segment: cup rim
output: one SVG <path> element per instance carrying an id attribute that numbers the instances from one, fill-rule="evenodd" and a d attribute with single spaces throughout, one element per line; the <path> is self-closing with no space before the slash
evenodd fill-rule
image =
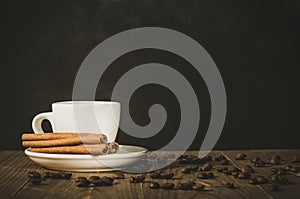
<path id="1" fill-rule="evenodd" d="M 52 103 L 52 105 L 89 105 L 93 104 L 100 105 L 107 105 L 120 104 L 119 102 L 111 101 L 60 101 Z"/>

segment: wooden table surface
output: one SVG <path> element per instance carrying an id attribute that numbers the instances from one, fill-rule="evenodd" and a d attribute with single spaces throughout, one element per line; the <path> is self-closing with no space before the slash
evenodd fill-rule
<path id="1" fill-rule="evenodd" d="M 129 177 L 136 174 L 125 174 L 125 179 L 115 180 L 114 185 L 107 187 L 95 187 L 81 188 L 77 187 L 74 179 L 78 176 L 83 176 L 87 177 L 92 175 L 107 176 L 112 176 L 115 172 L 89 173 L 77 173 L 73 172 L 72 179 L 68 180 L 62 180 L 48 179 L 39 185 L 33 185 L 28 181 L 28 171 L 37 171 L 41 173 L 49 170 L 40 166 L 33 162 L 25 155 L 23 151 L 0 151 L 0 196 L 5 199 L 12 198 L 28 198 L 32 199 L 37 198 L 114 198 L 118 199 L 129 198 L 156 198 L 154 199 L 165 198 L 171 199 L 178 198 L 246 198 L 250 199 L 253 198 L 257 199 L 262 198 L 280 198 L 284 199 L 295 198 L 300 198 L 300 178 L 292 174 L 287 175 L 291 183 L 287 185 L 280 186 L 281 190 L 275 192 L 269 191 L 270 184 L 256 185 L 250 185 L 248 180 L 237 179 L 232 176 L 223 174 L 216 171 L 212 171 L 215 175 L 214 179 L 200 180 L 196 178 L 197 172 L 193 174 L 182 174 L 177 167 L 166 168 L 167 171 L 171 171 L 175 173 L 175 179 L 167 180 L 153 180 L 147 175 L 145 183 L 130 183 Z M 300 155 L 300 150 L 244 150 L 242 151 L 213 151 L 209 154 L 213 157 L 221 154 L 228 158 L 230 165 L 240 167 L 244 165 L 252 165 L 249 161 L 249 157 L 259 157 L 264 160 L 268 160 L 273 155 L 280 155 L 287 164 L 292 164 L 291 160 L 294 155 Z M 206 184 L 209 191 L 177 190 L 150 189 L 147 181 L 166 182 L 173 182 L 176 184 L 180 182 L 184 182 L 193 179 L 199 182 Z M 260 168 L 255 167 L 255 171 L 254 175 L 260 175 L 269 176 L 271 173 L 270 168 L 283 166 L 272 166 L 268 165 Z M 248 159 L 238 161 L 234 159 L 235 155 L 242 152 L 247 155 Z M 229 189 L 224 186 L 227 182 L 233 183 L 238 187 L 235 189 Z M 198 151 L 190 151 L 186 154 L 198 155 Z M 212 160 L 212 165 L 217 165 L 220 163 Z"/>

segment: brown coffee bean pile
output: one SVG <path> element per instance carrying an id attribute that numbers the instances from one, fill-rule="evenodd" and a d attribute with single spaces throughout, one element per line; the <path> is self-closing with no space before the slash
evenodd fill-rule
<path id="1" fill-rule="evenodd" d="M 150 177 L 153 179 L 169 179 L 173 178 L 174 174 L 175 173 L 162 173 L 155 171 L 157 172 L 154 172 L 150 173 Z"/>
<path id="2" fill-rule="evenodd" d="M 236 160 L 244 160 L 246 158 L 246 154 L 242 153 L 238 153 L 235 157 Z"/>
<path id="3" fill-rule="evenodd" d="M 28 177 L 30 182 L 35 185 L 39 185 L 42 181 L 48 179 L 46 178 L 57 179 L 70 179 L 72 175 L 71 173 L 59 173 L 45 172 L 42 176 L 39 172 L 33 171 L 28 173 Z"/>
<path id="4" fill-rule="evenodd" d="M 131 176 L 130 179 L 130 183 L 140 183 L 144 182 L 145 178 L 145 176 L 143 175 L 139 175 L 137 176 Z"/>

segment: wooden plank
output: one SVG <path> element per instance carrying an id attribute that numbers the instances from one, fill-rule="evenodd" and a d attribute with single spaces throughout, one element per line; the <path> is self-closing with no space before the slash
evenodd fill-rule
<path id="1" fill-rule="evenodd" d="M 202 180 L 197 179 L 196 176 L 199 172 L 192 174 L 183 174 L 179 172 L 179 165 L 175 164 L 165 169 L 166 172 L 174 172 L 176 179 L 168 180 L 153 180 L 160 183 L 170 181 L 176 184 L 193 179 L 197 182 L 205 183 L 211 191 L 204 191 L 200 192 L 194 191 L 172 190 L 165 190 L 161 189 L 155 190 L 149 188 L 149 183 L 152 179 L 148 175 L 145 183 L 132 184 L 129 180 L 132 174 L 126 174 L 126 179 L 119 180 L 115 180 L 115 185 L 111 187 L 98 187 L 82 188 L 76 187 L 74 179 L 79 176 L 83 176 L 88 177 L 92 175 L 107 176 L 112 176 L 115 172 L 93 173 L 73 173 L 72 179 L 68 180 L 62 180 L 48 179 L 38 186 L 28 183 L 27 175 L 28 171 L 36 170 L 42 173 L 49 170 L 41 167 L 29 160 L 22 151 L 0 151 L 0 159 L 2 159 L 0 171 L 0 192 L 1 198 L 64 198 L 146 198 L 153 198 L 157 199 L 162 198 L 248 198 L 299 198 L 300 179 L 293 176 L 289 176 L 290 180 L 297 184 L 282 186 L 283 191 L 275 192 L 269 192 L 268 185 L 258 186 L 250 185 L 247 180 L 240 180 L 224 174 L 213 171 L 216 177 L 212 179 Z M 249 151 L 244 151 L 249 157 L 256 156 L 266 160 L 275 154 L 281 155 L 284 160 L 290 160 L 294 154 L 299 154 L 300 150 L 253 150 Z M 230 160 L 232 165 L 242 166 L 250 163 L 249 160 L 237 161 L 233 158 L 239 151 L 214 151 L 209 153 L 214 157 L 220 154 L 226 155 Z M 266 175 L 270 175 L 270 167 L 264 167 L 262 168 L 256 168 L 257 175 L 261 174 Z M 226 182 L 232 182 L 239 188 L 235 189 L 229 189 L 224 187 Z M 187 154 L 198 155 L 197 151 L 188 152 Z M 217 165 L 220 163 L 213 160 L 212 165 Z"/>
<path id="2" fill-rule="evenodd" d="M 28 172 L 31 171 L 38 169 L 41 166 L 39 166 L 31 161 L 26 157 L 22 151 L 1 151 L 2 157 L 6 157 L 0 164 L 1 164 L 0 171 L 0 192 L 1 198 L 12 198 L 17 192 L 21 190 L 28 180 Z"/>
<path id="3" fill-rule="evenodd" d="M 268 198 L 268 195 L 259 188 L 254 186 L 250 186 L 242 181 L 239 181 L 231 176 L 228 176 L 224 174 L 212 171 L 216 177 L 212 179 L 200 180 L 196 177 L 199 172 L 192 174 L 183 174 L 178 171 L 178 168 L 174 168 L 169 170 L 169 172 L 174 172 L 176 177 L 182 176 L 182 179 L 174 180 L 170 180 L 175 183 L 175 185 L 181 182 L 186 182 L 192 179 L 196 182 L 201 183 L 201 182 L 207 184 L 207 188 L 212 191 L 203 191 L 199 192 L 191 190 L 190 191 L 180 190 L 165 190 L 161 189 L 157 190 L 150 189 L 148 184 L 143 184 L 143 192 L 144 198 L 205 198 L 237 198 L 235 199 L 244 198 L 249 198 L 249 199 L 253 198 L 257 199 L 258 198 Z M 239 188 L 235 189 L 229 189 L 225 187 L 226 182 L 232 182 Z M 221 154 L 221 152 L 216 151 L 209 153 L 214 157 Z M 152 180 L 161 183 L 168 181 L 169 180 Z M 198 152 L 190 152 L 186 154 L 198 155 Z M 220 163 L 216 161 L 212 161 L 212 165 L 216 165 Z"/>
<path id="4" fill-rule="evenodd" d="M 265 161 L 270 159 L 273 155 L 278 155 L 287 163 L 285 164 L 289 164 L 294 165 L 291 161 L 294 155 L 296 155 L 296 154 L 300 155 L 300 150 L 248 150 L 243 152 L 249 157 L 245 160 L 239 161 L 234 159 L 235 155 L 240 152 L 238 151 L 224 151 L 224 153 L 227 157 L 231 159 L 232 162 L 240 167 L 242 166 L 249 165 L 253 166 L 252 165 L 249 161 L 251 157 L 258 157 Z M 254 186 L 259 187 L 267 193 L 270 197 L 275 198 L 283 199 L 288 198 L 300 198 L 300 194 L 299 190 L 300 186 L 300 178 L 295 176 L 296 175 L 287 175 L 288 179 L 289 178 L 292 183 L 289 185 L 284 185 L 280 186 L 282 190 L 281 191 L 273 192 L 269 190 L 270 186 L 270 184 L 258 185 Z M 267 177 L 271 175 L 271 168 L 279 168 L 285 166 L 283 165 L 273 165 L 275 166 L 269 165 L 264 166 L 266 167 L 252 167 L 256 170 L 255 171 L 254 175 L 263 175 Z M 299 164 L 295 166 L 300 166 Z M 252 186 L 254 185 L 249 185 Z"/>

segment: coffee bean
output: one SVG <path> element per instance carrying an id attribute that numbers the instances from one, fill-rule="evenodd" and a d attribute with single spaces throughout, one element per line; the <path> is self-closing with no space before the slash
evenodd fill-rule
<path id="1" fill-rule="evenodd" d="M 151 174 L 150 172 L 150 177 L 153 179 L 159 179 L 160 177 L 160 173 L 158 172 L 152 172 Z"/>
<path id="2" fill-rule="evenodd" d="M 224 159 L 219 162 L 223 165 L 225 165 L 229 164 L 229 161 L 227 159 Z"/>
<path id="3" fill-rule="evenodd" d="M 276 184 L 284 185 L 289 184 L 289 179 L 281 175 L 273 175 L 271 176 L 270 177 L 270 181 L 271 181 Z"/>
<path id="4" fill-rule="evenodd" d="M 113 176 L 114 179 L 125 179 L 125 175 L 122 173 L 115 173 Z"/>
<path id="5" fill-rule="evenodd" d="M 300 163 L 300 156 L 299 155 L 295 155 L 292 160 L 293 163 Z"/>
<path id="6" fill-rule="evenodd" d="M 28 172 L 28 177 L 31 179 L 35 178 L 40 179 L 41 178 L 41 174 L 35 171 L 31 172 Z"/>
<path id="7" fill-rule="evenodd" d="M 230 167 L 227 169 L 229 172 L 238 172 L 240 170 L 236 167 L 232 167 L 234 166 Z"/>
<path id="8" fill-rule="evenodd" d="M 81 178 L 77 180 L 79 181 L 76 182 L 76 186 L 81 187 L 87 187 L 91 184 L 90 183 L 86 178 L 84 179 L 85 178 Z"/>
<path id="9" fill-rule="evenodd" d="M 230 189 L 234 189 L 235 187 L 233 183 L 227 183 L 226 182 L 225 187 Z"/>
<path id="10" fill-rule="evenodd" d="M 205 187 L 204 185 L 200 184 L 196 184 L 192 186 L 192 189 L 198 191 L 203 191 Z"/>
<path id="11" fill-rule="evenodd" d="M 157 189 L 161 187 L 160 186 L 159 183 L 155 182 L 151 182 L 149 185 L 149 187 L 153 189 Z"/>
<path id="12" fill-rule="evenodd" d="M 207 175 L 209 179 L 214 178 L 214 174 L 212 172 L 208 172 Z"/>
<path id="13" fill-rule="evenodd" d="M 279 191 L 279 186 L 276 184 L 272 184 L 270 187 L 270 191 Z"/>
<path id="14" fill-rule="evenodd" d="M 196 165 L 192 165 L 190 164 L 186 166 L 187 169 L 191 171 L 197 171 L 199 167 Z"/>
<path id="15" fill-rule="evenodd" d="M 88 179 L 90 182 L 100 180 L 100 177 L 98 176 L 90 176 Z"/>
<path id="16" fill-rule="evenodd" d="M 296 177 L 300 177 L 300 172 L 298 172 L 294 175 L 296 175 Z"/>
<path id="17" fill-rule="evenodd" d="M 63 173 L 62 175 L 62 179 L 70 179 L 72 176 L 72 174 L 70 173 Z"/>
<path id="18" fill-rule="evenodd" d="M 231 172 L 231 175 L 236 178 L 238 177 L 239 173 L 240 172 Z"/>
<path id="19" fill-rule="evenodd" d="M 249 165 L 248 165 L 241 167 L 241 170 L 240 168 L 241 172 L 246 173 L 253 173 L 254 172 L 253 168 Z"/>
<path id="20" fill-rule="evenodd" d="M 183 168 L 180 168 L 180 172 L 189 174 L 190 172 L 191 174 L 191 171 L 185 167 L 181 167 Z"/>
<path id="21" fill-rule="evenodd" d="M 265 166 L 265 162 L 261 160 L 259 160 L 253 164 L 255 165 L 253 166 L 257 167 L 261 167 Z"/>
<path id="22" fill-rule="evenodd" d="M 200 167 L 201 172 L 202 171 L 210 171 L 212 169 L 212 165 L 208 163 L 205 164 Z"/>
<path id="23" fill-rule="evenodd" d="M 205 163 L 205 160 L 201 158 L 195 157 L 197 158 L 192 158 L 190 162 L 188 163 L 195 164 L 201 164 Z"/>
<path id="24" fill-rule="evenodd" d="M 178 184 L 178 189 L 185 190 L 192 190 L 192 187 L 196 184 L 194 183 L 188 182 L 186 183 L 182 183 Z"/>
<path id="25" fill-rule="evenodd" d="M 109 177 L 105 176 L 100 179 L 100 180 L 109 185 L 113 183 L 114 182 L 114 178 Z M 145 176 L 143 176 L 143 181 L 145 178 Z"/>
<path id="26" fill-rule="evenodd" d="M 261 160 L 261 159 L 257 157 L 254 157 L 250 159 L 251 164 L 252 163 L 255 163 L 260 160 Z"/>
<path id="27" fill-rule="evenodd" d="M 141 183 L 145 180 L 145 176 L 143 175 L 139 175 L 141 176 L 131 176 L 130 181 L 130 183 Z"/>
<path id="28" fill-rule="evenodd" d="M 52 178 L 53 174 L 52 172 L 45 172 L 43 175 L 44 178 Z"/>
<path id="29" fill-rule="evenodd" d="M 249 184 L 254 185 L 258 185 L 259 183 L 256 178 L 252 178 L 249 182 Z"/>
<path id="30" fill-rule="evenodd" d="M 160 174 L 160 178 L 163 179 L 171 179 L 174 175 L 174 173 L 168 173 L 166 174 Z"/>
<path id="31" fill-rule="evenodd" d="M 41 182 L 42 181 L 41 178 L 30 178 L 29 180 L 32 184 L 37 185 L 39 185 Z"/>
<path id="32" fill-rule="evenodd" d="M 256 180 L 261 184 L 264 184 L 268 182 L 267 178 L 266 178 L 263 176 L 259 176 L 257 178 L 256 176 Z"/>
<path id="33" fill-rule="evenodd" d="M 78 182 L 82 180 L 87 180 L 87 178 L 85 177 L 77 177 L 75 180 L 75 182 Z"/>
<path id="34" fill-rule="evenodd" d="M 238 153 L 235 157 L 236 160 L 244 160 L 246 158 L 246 154 L 242 153 Z"/>
<path id="35" fill-rule="evenodd" d="M 290 165 L 287 165 L 283 168 L 288 171 L 294 166 Z"/>
<path id="36" fill-rule="evenodd" d="M 242 179 L 247 179 L 251 178 L 251 175 L 248 173 L 239 173 L 237 177 L 237 178 Z"/>
<path id="37" fill-rule="evenodd" d="M 276 155 L 272 156 L 272 157 L 269 161 L 270 164 L 275 165 L 279 165 L 281 162 L 281 157 L 279 155 Z"/>
<path id="38" fill-rule="evenodd" d="M 54 179 L 62 179 L 62 174 L 60 173 L 54 173 L 51 178 Z"/>
<path id="39" fill-rule="evenodd" d="M 273 174 L 282 175 L 286 175 L 287 174 L 287 170 L 283 168 L 271 168 L 271 170 Z"/>
<path id="40" fill-rule="evenodd" d="M 220 155 L 215 158 L 216 161 L 220 161 L 225 159 L 227 158 L 223 155 Z"/>
<path id="41" fill-rule="evenodd" d="M 206 173 L 199 173 L 197 176 L 198 179 L 208 179 L 208 174 Z"/>
<path id="42" fill-rule="evenodd" d="M 215 166 L 215 170 L 219 172 L 223 172 L 223 171 L 228 169 L 228 167 L 221 166 L 217 166 L 216 168 Z"/>
<path id="43" fill-rule="evenodd" d="M 189 162 L 190 161 L 186 158 L 183 158 L 179 160 L 179 164 L 188 164 Z"/>
<path id="44" fill-rule="evenodd" d="M 294 166 L 290 168 L 291 173 L 292 172 L 296 172 L 300 171 L 300 168 L 298 167 L 294 167 Z"/>
<path id="45" fill-rule="evenodd" d="M 207 161 L 212 161 L 212 156 L 208 155 L 204 157 L 204 160 Z"/>
<path id="46" fill-rule="evenodd" d="M 162 183 L 160 187 L 164 189 L 169 189 L 167 190 L 173 189 L 175 185 L 173 184 L 175 183 Z"/>

